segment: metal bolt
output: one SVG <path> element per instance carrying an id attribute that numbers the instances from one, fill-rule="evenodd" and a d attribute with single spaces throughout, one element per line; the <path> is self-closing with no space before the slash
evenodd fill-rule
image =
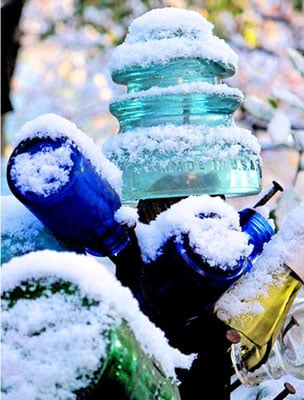
<path id="1" fill-rule="evenodd" d="M 296 394 L 296 389 L 290 383 L 286 382 L 285 384 L 284 382 L 284 389 L 272 400 L 282 400 L 286 398 L 289 394 Z"/>
<path id="2" fill-rule="evenodd" d="M 236 344 L 240 342 L 241 341 L 241 337 L 239 333 L 236 330 L 230 329 L 228 331 L 227 329 L 226 336 L 227 340 L 233 344 Z"/>
<path id="3" fill-rule="evenodd" d="M 282 185 L 278 182 L 277 181 L 273 181 L 272 184 L 273 185 L 265 195 L 252 207 L 255 208 L 256 208 L 265 204 L 273 197 L 275 193 L 279 191 L 283 192 L 284 189 Z"/>

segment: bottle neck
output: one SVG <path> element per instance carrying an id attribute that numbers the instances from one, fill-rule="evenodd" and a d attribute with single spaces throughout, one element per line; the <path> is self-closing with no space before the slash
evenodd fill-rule
<path id="1" fill-rule="evenodd" d="M 143 352 L 133 333 L 125 322 L 117 326 L 112 328 L 110 334 L 110 342 L 108 346 L 107 356 L 97 379 L 97 383 L 93 389 L 95 395 L 100 395 L 101 399 L 107 392 L 111 398 L 116 398 L 122 400 L 128 400 L 131 398 L 135 400 L 139 400 L 158 397 L 161 400 L 181 400 L 177 386 L 169 378 L 165 376 L 160 367 L 155 361 Z"/>
<path id="2" fill-rule="evenodd" d="M 243 232 L 247 233 L 249 237 L 249 244 L 253 244 L 253 249 L 249 257 L 252 262 L 258 255 L 262 253 L 264 244 L 269 241 L 274 234 L 274 230 L 265 218 L 259 213 L 255 210 L 250 208 L 246 208 L 239 212 L 240 220 L 240 224 Z"/>

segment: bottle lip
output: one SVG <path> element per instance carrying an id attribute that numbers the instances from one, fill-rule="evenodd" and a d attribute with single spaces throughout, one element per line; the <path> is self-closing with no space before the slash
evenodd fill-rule
<path id="1" fill-rule="evenodd" d="M 244 221 L 243 225 L 248 222 L 251 221 L 263 224 L 263 228 L 267 228 L 267 230 L 271 231 L 274 233 L 273 229 L 266 218 L 263 215 L 253 208 L 248 207 L 250 208 L 245 208 L 241 210 L 238 212 L 240 216 L 240 221 Z"/>
<path id="2" fill-rule="evenodd" d="M 91 255 L 98 257 L 103 257 L 114 256 L 118 254 L 128 245 L 130 241 L 129 237 L 122 227 L 118 225 L 116 234 L 113 236 L 113 240 L 105 245 L 101 245 L 99 246 L 98 251 L 93 249 L 89 247 L 88 246 L 84 247 L 85 252 Z"/>
<path id="3" fill-rule="evenodd" d="M 272 227 L 266 218 L 256 210 L 252 208 L 245 208 L 239 212 L 240 220 L 240 224 L 243 232 L 247 233 L 250 237 L 250 239 L 256 242 L 262 242 L 260 244 L 261 245 L 265 242 L 269 241 L 274 234 L 275 233 Z M 259 243 L 256 243 L 257 246 Z"/>
<path id="4" fill-rule="evenodd" d="M 203 277 L 207 277 L 213 279 L 217 281 L 224 281 L 226 282 L 231 280 L 233 281 L 242 275 L 247 268 L 248 264 L 248 260 L 246 257 L 242 257 L 237 261 L 235 265 L 229 269 L 225 270 L 218 266 L 211 266 L 208 262 L 204 261 L 202 257 L 193 251 L 193 250 L 189 244 L 187 237 L 184 235 L 183 239 L 178 241 L 174 240 L 174 243 L 176 250 L 180 256 L 191 269 Z M 184 249 L 187 248 L 187 251 Z"/>
<path id="5" fill-rule="evenodd" d="M 79 167 L 81 160 L 80 154 L 75 145 L 66 137 L 57 138 L 53 138 L 46 136 L 48 137 L 42 137 L 28 138 L 18 144 L 11 155 L 7 167 L 7 180 L 9 187 L 13 194 L 25 204 L 31 204 L 40 203 L 42 199 L 47 199 L 47 201 L 55 201 L 58 196 L 61 196 L 64 190 L 74 182 L 74 173 Z M 46 143 L 54 149 L 60 148 L 63 143 L 67 144 L 71 151 L 71 158 L 73 162 L 73 165 L 69 167 L 68 172 L 69 178 L 67 182 L 60 185 L 58 189 L 48 195 L 44 195 L 30 191 L 24 192 L 18 188 L 18 186 L 14 184 L 14 180 L 11 175 L 11 169 L 14 163 L 16 157 L 29 151 L 32 155 L 43 149 L 38 147 L 40 143 Z"/>

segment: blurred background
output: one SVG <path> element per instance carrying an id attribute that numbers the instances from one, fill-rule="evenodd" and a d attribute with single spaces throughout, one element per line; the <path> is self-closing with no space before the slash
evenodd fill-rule
<path id="1" fill-rule="evenodd" d="M 235 113 L 236 123 L 251 130 L 257 137 L 262 146 L 263 170 L 263 188 L 268 187 L 274 179 L 284 184 L 288 207 L 293 207 L 293 202 L 304 196 L 303 159 L 304 135 L 304 0 L 99 0 L 9 0 L 1 2 L 2 36 L 2 100 L 1 104 L 2 126 L 2 177 L 5 172 L 6 160 L 12 150 L 14 135 L 25 122 L 39 115 L 50 112 L 58 114 L 74 122 L 100 145 L 110 136 L 118 132 L 118 122 L 108 111 L 109 101 L 118 94 L 125 92 L 125 88 L 113 83 L 107 69 L 107 65 L 113 48 L 122 42 L 133 19 L 153 8 L 172 6 L 196 10 L 214 24 L 214 33 L 227 41 L 240 57 L 237 73 L 225 82 L 242 90 L 245 95 L 244 105 Z M 6 190 L 4 178 L 1 192 Z"/>

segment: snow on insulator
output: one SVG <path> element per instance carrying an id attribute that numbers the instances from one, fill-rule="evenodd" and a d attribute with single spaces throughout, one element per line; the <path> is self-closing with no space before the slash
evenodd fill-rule
<path id="1" fill-rule="evenodd" d="M 155 9 L 150 11 L 133 21 L 129 28 L 129 32 L 124 43 L 117 47 L 114 51 L 111 62 L 109 65 L 111 71 L 133 66 L 146 66 L 152 62 L 167 64 L 170 60 L 182 57 L 196 57 L 214 60 L 222 63 L 232 65 L 235 69 L 239 58 L 236 54 L 224 40 L 212 35 L 213 25 L 209 22 L 198 12 L 170 7 Z"/>

